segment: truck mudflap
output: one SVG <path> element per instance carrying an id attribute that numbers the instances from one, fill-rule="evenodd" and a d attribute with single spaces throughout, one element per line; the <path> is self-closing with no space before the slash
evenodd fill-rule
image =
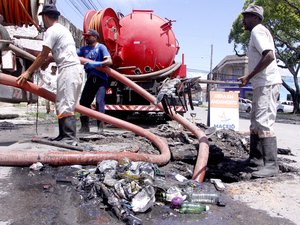
<path id="1" fill-rule="evenodd" d="M 154 105 L 105 105 L 105 110 L 108 111 L 128 111 L 145 112 L 162 112 L 162 110 L 158 109 L 160 108 Z M 184 113 L 186 112 L 184 107 L 182 106 L 175 106 L 176 112 Z"/>

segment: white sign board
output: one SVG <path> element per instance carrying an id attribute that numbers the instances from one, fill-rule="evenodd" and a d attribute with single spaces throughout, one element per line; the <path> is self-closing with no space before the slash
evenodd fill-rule
<path id="1" fill-rule="evenodd" d="M 217 129 L 231 129 L 237 131 L 239 130 L 239 107 L 238 98 L 239 92 L 210 92 L 210 124 L 211 126 L 216 128 Z"/>

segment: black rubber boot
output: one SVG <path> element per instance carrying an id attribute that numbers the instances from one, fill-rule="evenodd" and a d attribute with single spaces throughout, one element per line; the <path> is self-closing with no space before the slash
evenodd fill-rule
<path id="1" fill-rule="evenodd" d="M 277 175 L 279 171 L 277 160 L 277 142 L 276 137 L 272 137 L 268 138 L 262 138 L 261 140 L 263 152 L 263 157 L 264 165 L 262 168 L 257 171 L 252 173 L 252 176 L 256 178 L 260 178 L 271 177 Z"/>
<path id="2" fill-rule="evenodd" d="M 264 166 L 263 158 L 262 145 L 262 140 L 255 134 L 251 134 L 250 137 L 250 151 L 248 161 L 248 165 L 251 167 L 259 167 Z"/>
<path id="3" fill-rule="evenodd" d="M 59 131 L 59 135 L 55 138 L 50 138 L 51 141 L 59 141 L 63 139 L 64 137 L 63 128 L 62 130 L 63 123 L 62 119 L 58 119 Z"/>
<path id="4" fill-rule="evenodd" d="M 89 121 L 89 117 L 85 116 L 80 116 L 81 126 L 81 127 L 79 131 L 81 133 L 90 132 Z"/>
<path id="5" fill-rule="evenodd" d="M 76 146 L 78 145 L 78 141 L 76 137 L 76 120 L 75 116 L 70 116 L 62 118 L 63 122 L 63 126 L 62 126 L 65 137 L 61 140 L 64 142 L 71 145 Z"/>
<path id="6" fill-rule="evenodd" d="M 100 135 L 101 134 L 104 132 L 104 122 L 102 121 L 97 120 L 97 129 L 98 127 L 97 131 Z"/>

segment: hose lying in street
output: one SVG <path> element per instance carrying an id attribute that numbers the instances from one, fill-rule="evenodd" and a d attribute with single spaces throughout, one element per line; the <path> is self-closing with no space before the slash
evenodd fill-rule
<path id="1" fill-rule="evenodd" d="M 27 152 L 27 158 L 32 160 L 30 162 L 26 161 L 24 156 L 24 152 L 20 152 L 19 158 L 14 153 L 9 157 L 1 151 L 0 154 L 0 165 L 21 165 L 15 163 L 26 163 L 26 165 L 38 161 L 42 162 L 41 159 L 45 160 L 49 164 L 55 165 L 76 164 L 96 164 L 100 161 L 107 159 L 115 159 L 117 160 L 126 157 L 135 161 L 146 161 L 162 165 L 166 164 L 170 159 L 170 154 L 168 146 L 160 139 L 148 131 L 140 127 L 134 125 L 127 122 L 98 112 L 79 105 L 78 104 L 76 111 L 94 118 L 134 132 L 135 133 L 141 136 L 146 137 L 154 143 L 159 149 L 162 155 L 153 155 L 134 153 L 112 153 L 102 152 L 98 154 L 90 153 L 69 153 L 67 154 L 59 152 L 44 153 L 36 152 L 32 155 Z M 205 175 L 208 158 L 209 150 L 208 140 L 204 133 L 196 126 L 178 114 L 177 115 L 174 111 L 170 117 L 178 122 L 193 133 L 198 139 L 199 143 L 199 147 L 197 159 L 192 179 L 203 182 Z M 100 69 L 110 76 L 118 80 L 133 89 L 154 105 L 155 97 L 132 81 L 116 71 L 107 67 Z M 55 95 L 31 83 L 28 82 L 20 88 L 34 93 L 51 101 L 55 101 Z M 14 77 L 0 73 L 0 84 L 18 87 L 16 80 Z M 163 106 L 158 103 L 158 107 L 163 111 Z M 8 162 L 9 158 L 13 162 Z M 12 164 L 4 164 L 6 163 L 14 163 Z"/>
<path id="2" fill-rule="evenodd" d="M 119 160 L 126 157 L 133 161 L 144 161 L 154 163 L 160 165 L 164 165 L 169 162 L 171 155 L 167 144 L 161 139 L 147 130 L 133 124 L 127 122 L 79 105 L 77 105 L 75 110 L 78 112 L 113 125 L 117 127 L 126 129 L 133 132 L 138 135 L 149 139 L 159 150 L 161 154 L 159 155 L 153 155 L 141 153 L 123 152 L 114 153 L 108 152 L 45 152 L 31 151 L 11 150 L 7 151 L 3 150 L 0 151 L 0 165 L 5 166 L 28 166 L 38 161 L 47 164 L 57 166 L 78 164 L 91 165 L 96 165 L 100 161 L 112 159 Z M 17 87 L 33 93 L 50 101 L 55 101 L 55 94 L 52 93 L 30 82 L 25 83 L 21 88 L 16 82 L 16 78 L 10 75 L 0 73 L 0 84 Z"/>

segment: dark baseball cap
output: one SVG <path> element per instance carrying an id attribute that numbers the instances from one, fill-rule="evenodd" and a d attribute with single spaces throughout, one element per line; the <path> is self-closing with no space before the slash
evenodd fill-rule
<path id="1" fill-rule="evenodd" d="M 85 36 L 94 36 L 98 38 L 100 37 L 99 33 L 95 30 L 93 29 L 89 29 L 88 32 L 82 34 Z"/>
<path id="2" fill-rule="evenodd" d="M 39 15 L 50 14 L 58 15 L 59 17 L 60 13 L 57 9 L 55 5 L 51 4 L 44 4 L 42 11 L 39 13 Z"/>

